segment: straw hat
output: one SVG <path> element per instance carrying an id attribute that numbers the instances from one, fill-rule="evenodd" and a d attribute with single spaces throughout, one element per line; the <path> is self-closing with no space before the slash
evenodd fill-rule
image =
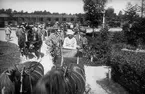
<path id="1" fill-rule="evenodd" d="M 68 35 L 69 34 L 70 35 L 74 35 L 74 32 L 70 29 L 68 29 L 66 33 Z"/>

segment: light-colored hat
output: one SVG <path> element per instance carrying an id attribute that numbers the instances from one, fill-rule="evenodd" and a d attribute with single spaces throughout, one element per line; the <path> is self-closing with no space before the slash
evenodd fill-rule
<path id="1" fill-rule="evenodd" d="M 38 25 L 38 28 L 41 28 L 41 25 Z"/>
<path id="2" fill-rule="evenodd" d="M 66 33 L 68 35 L 69 34 L 70 35 L 74 35 L 74 32 L 70 29 L 68 29 Z"/>

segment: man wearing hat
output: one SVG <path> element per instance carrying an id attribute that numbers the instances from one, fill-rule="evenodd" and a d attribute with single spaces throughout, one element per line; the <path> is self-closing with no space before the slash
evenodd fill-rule
<path id="1" fill-rule="evenodd" d="M 46 31 L 43 25 L 41 25 L 41 27 L 40 25 L 38 29 L 37 29 L 39 34 L 41 35 L 42 40 L 46 39 L 45 38 L 45 35 L 44 35 Z"/>

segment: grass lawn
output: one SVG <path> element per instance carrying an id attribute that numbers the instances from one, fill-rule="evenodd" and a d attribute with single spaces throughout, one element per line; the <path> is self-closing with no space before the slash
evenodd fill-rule
<path id="1" fill-rule="evenodd" d="M 19 49 L 17 45 L 12 43 L 0 41 L 0 74 L 5 70 L 10 67 L 14 65 L 15 64 L 19 63 L 20 61 L 20 54 Z"/>

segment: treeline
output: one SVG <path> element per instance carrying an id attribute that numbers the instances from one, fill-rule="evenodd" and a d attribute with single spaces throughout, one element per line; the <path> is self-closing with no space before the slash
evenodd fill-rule
<path id="1" fill-rule="evenodd" d="M 0 9 L 0 13 L 14 14 L 27 14 L 29 13 L 26 11 L 20 10 L 22 11 L 13 10 L 9 8 L 10 9 Z M 51 12 L 45 10 L 43 11 L 37 11 L 31 12 L 28 14 L 51 14 L 60 15 L 58 14 L 65 15 L 74 15 L 72 14 L 61 13 L 55 12 L 51 13 Z M 75 15 L 77 15 L 76 13 Z"/>

